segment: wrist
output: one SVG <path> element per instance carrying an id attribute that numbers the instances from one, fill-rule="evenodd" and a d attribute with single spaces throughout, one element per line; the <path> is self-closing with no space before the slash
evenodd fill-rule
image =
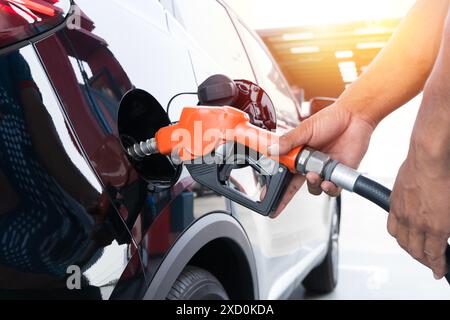
<path id="1" fill-rule="evenodd" d="M 362 102 L 353 99 L 351 100 L 344 97 L 337 99 L 335 107 L 342 110 L 350 115 L 351 119 L 356 120 L 362 121 L 368 124 L 372 129 L 374 131 L 382 119 L 378 119 L 375 115 L 370 112 L 370 108 L 366 103 L 366 108 Z"/>
<path id="2" fill-rule="evenodd" d="M 427 86 L 419 113 L 416 122 L 411 138 L 411 151 L 417 154 L 422 161 L 446 170 L 450 170 L 450 116 L 450 111 L 447 96 L 441 92 L 437 86 Z"/>
<path id="3" fill-rule="evenodd" d="M 416 163 L 421 164 L 429 168 L 435 168 L 438 172 L 443 170 L 448 173 L 450 169 L 450 147 L 448 141 L 440 139 L 439 135 L 427 135 L 414 132 L 411 141 L 410 149 L 408 157 L 410 158 L 414 158 Z"/>

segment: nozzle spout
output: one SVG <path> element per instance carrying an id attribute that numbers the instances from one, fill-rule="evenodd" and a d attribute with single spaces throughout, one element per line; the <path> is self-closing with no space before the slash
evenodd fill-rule
<path id="1" fill-rule="evenodd" d="M 137 143 L 127 149 L 127 154 L 136 160 L 141 160 L 146 157 L 151 155 L 158 154 L 159 152 L 155 137 L 144 142 Z"/>

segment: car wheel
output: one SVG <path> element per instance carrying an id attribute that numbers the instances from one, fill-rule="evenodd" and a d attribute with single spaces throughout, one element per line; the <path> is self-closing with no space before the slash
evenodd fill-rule
<path id="1" fill-rule="evenodd" d="M 321 264 L 311 271 L 311 273 L 307 276 L 303 282 L 303 284 L 306 290 L 317 293 L 330 293 L 335 289 L 338 279 L 338 253 L 340 221 L 339 216 L 339 209 L 338 201 L 336 201 L 336 205 L 333 214 L 328 250 L 325 259 Z"/>
<path id="2" fill-rule="evenodd" d="M 194 266 L 187 266 L 180 275 L 172 287 L 167 297 L 168 300 L 230 300 L 224 288 L 218 279 L 208 271 Z"/>

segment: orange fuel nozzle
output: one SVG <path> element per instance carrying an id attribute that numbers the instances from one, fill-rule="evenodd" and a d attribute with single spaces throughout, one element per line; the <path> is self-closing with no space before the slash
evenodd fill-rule
<path id="1" fill-rule="evenodd" d="M 279 142 L 279 135 L 251 124 L 249 117 L 245 112 L 231 107 L 211 107 L 197 106 L 184 108 L 178 123 L 161 128 L 156 134 L 155 138 L 129 148 L 128 153 L 132 156 L 142 157 L 157 153 L 179 157 L 183 161 L 192 160 L 209 155 L 218 147 L 229 142 L 236 142 L 275 160 L 284 165 L 293 173 L 297 173 L 297 159 L 302 147 L 294 148 L 289 154 L 278 157 L 273 157 L 268 154 L 268 147 Z"/>

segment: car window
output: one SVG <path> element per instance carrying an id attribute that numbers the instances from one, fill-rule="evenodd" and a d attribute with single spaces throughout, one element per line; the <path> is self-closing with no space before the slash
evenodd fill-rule
<path id="1" fill-rule="evenodd" d="M 213 60 L 226 70 L 228 76 L 235 79 L 253 79 L 254 75 L 241 41 L 236 29 L 226 9 L 220 4 L 213 0 L 174 0 L 175 14 L 176 18 L 185 28 L 188 33 L 198 42 L 199 46 L 209 54 Z"/>
<path id="2" fill-rule="evenodd" d="M 286 81 L 268 53 L 267 50 L 260 40 L 255 37 L 239 20 L 236 24 L 254 69 L 255 75 L 259 84 L 269 95 L 277 111 L 278 124 L 289 127 L 297 125 L 299 121 L 297 104 L 295 102 Z"/>

